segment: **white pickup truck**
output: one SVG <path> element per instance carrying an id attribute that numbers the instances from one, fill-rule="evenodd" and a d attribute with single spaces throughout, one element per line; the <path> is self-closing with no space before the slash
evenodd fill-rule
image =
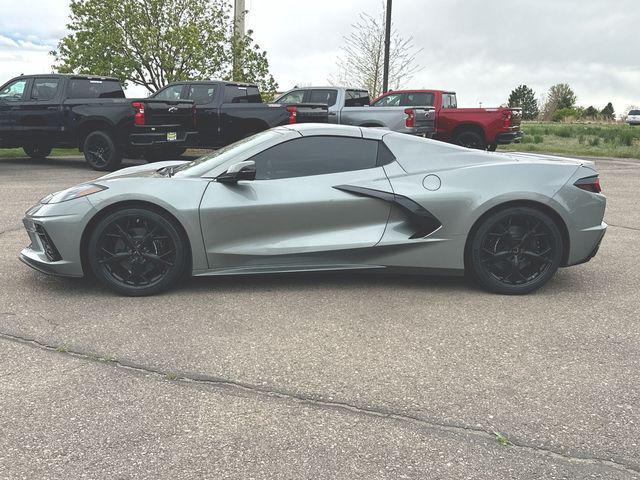
<path id="1" fill-rule="evenodd" d="M 329 123 L 334 123 L 366 127 L 382 127 L 397 132 L 430 137 L 435 134 L 435 108 L 427 106 L 420 106 L 374 107 L 370 106 L 370 96 L 366 90 L 343 87 L 329 86 L 331 87 L 305 87 L 295 88 L 285 93 L 276 99 L 274 103 L 286 105 L 297 104 L 328 104 Z"/>

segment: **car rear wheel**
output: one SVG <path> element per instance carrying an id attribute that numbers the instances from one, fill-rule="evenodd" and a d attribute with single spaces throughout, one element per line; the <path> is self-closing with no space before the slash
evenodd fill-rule
<path id="1" fill-rule="evenodd" d="M 121 165 L 122 159 L 122 155 L 109 133 L 104 131 L 95 131 L 88 134 L 84 142 L 83 150 L 86 162 L 94 169 L 100 171 L 110 171 L 118 169 Z"/>
<path id="2" fill-rule="evenodd" d="M 470 130 L 466 130 L 459 133 L 455 136 L 454 142 L 457 144 L 468 148 L 485 150 L 486 146 L 485 140 L 481 134 L 475 131 Z"/>
<path id="3" fill-rule="evenodd" d="M 34 159 L 43 159 L 47 157 L 51 154 L 52 147 L 43 145 L 28 145 L 23 147 L 25 154 Z"/>
<path id="4" fill-rule="evenodd" d="M 496 151 L 498 145 L 495 143 L 491 143 L 487 145 L 487 150 L 492 152 L 495 151 Z"/>
<path id="5" fill-rule="evenodd" d="M 119 293 L 131 296 L 139 296 L 152 295 L 163 291 L 173 286 L 182 276 L 188 264 L 186 243 L 173 219 L 154 211 L 142 208 L 127 208 L 111 214 L 100 221 L 90 235 L 87 254 L 92 271 L 100 282 Z"/>
<path id="6" fill-rule="evenodd" d="M 552 278 L 560 265 L 563 252 L 563 245 L 560 231 L 553 219 L 541 211 L 527 207 L 511 207 L 493 214 L 484 220 L 476 230 L 470 245 L 470 267 L 472 275 L 480 285 L 489 291 L 505 294 L 525 294 L 540 288 Z"/>

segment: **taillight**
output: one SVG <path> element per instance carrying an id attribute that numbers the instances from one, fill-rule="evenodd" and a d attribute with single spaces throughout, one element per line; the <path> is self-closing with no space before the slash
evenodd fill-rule
<path id="1" fill-rule="evenodd" d="M 295 106 L 287 106 L 286 109 L 287 110 L 289 114 L 288 121 L 289 124 L 295 124 L 297 120 L 297 107 Z"/>
<path id="2" fill-rule="evenodd" d="M 510 124 L 512 113 L 509 109 L 508 111 L 503 112 L 503 128 L 508 129 L 510 128 Z"/>
<path id="3" fill-rule="evenodd" d="M 193 125 L 195 129 L 197 126 L 197 109 L 195 104 L 193 105 L 192 106 L 192 113 Z"/>
<path id="4" fill-rule="evenodd" d="M 407 116 L 406 120 L 405 118 L 405 123 L 406 127 L 411 128 L 415 127 L 415 113 L 413 108 L 407 108 L 403 111 Z"/>
<path id="5" fill-rule="evenodd" d="M 134 119 L 134 124 L 137 125 L 144 125 L 145 123 L 145 108 L 144 103 L 140 102 L 132 102 L 132 106 L 135 110 Z"/>
<path id="6" fill-rule="evenodd" d="M 577 180 L 574 184 L 575 186 L 583 190 L 588 191 L 594 193 L 601 193 L 601 188 L 599 176 L 594 176 L 587 177 Z"/>

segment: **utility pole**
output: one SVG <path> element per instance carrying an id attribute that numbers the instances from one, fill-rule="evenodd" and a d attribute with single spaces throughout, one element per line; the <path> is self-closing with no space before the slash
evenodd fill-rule
<path id="1" fill-rule="evenodd" d="M 240 44 L 245 35 L 245 15 L 246 11 L 245 4 L 245 0 L 234 0 L 234 41 L 233 64 L 233 80 L 238 81 L 242 80 L 242 61 L 240 57 L 241 53 Z"/>
<path id="2" fill-rule="evenodd" d="M 390 54 L 390 43 L 391 29 L 392 7 L 392 0 L 387 0 L 386 12 L 385 33 L 385 48 L 383 78 L 383 93 L 388 91 L 389 70 Z"/>

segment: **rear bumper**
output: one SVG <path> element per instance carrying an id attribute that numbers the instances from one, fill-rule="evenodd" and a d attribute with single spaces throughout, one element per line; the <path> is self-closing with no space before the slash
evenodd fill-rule
<path id="1" fill-rule="evenodd" d="M 158 145 L 163 146 L 174 145 L 182 147 L 188 147 L 197 145 L 198 141 L 198 132 L 186 132 L 175 129 L 173 130 L 169 127 L 162 126 L 160 127 L 147 127 L 142 131 L 137 131 L 129 135 L 129 141 L 132 146 L 141 147 L 155 146 Z M 175 134 L 175 140 L 169 140 L 171 134 Z"/>
<path id="2" fill-rule="evenodd" d="M 513 132 L 505 132 L 497 134 L 495 140 L 497 144 L 502 144 L 517 143 L 523 138 L 524 134 L 522 131 L 517 131 Z"/>
<path id="3" fill-rule="evenodd" d="M 571 248 L 571 252 L 567 266 L 579 265 L 590 261 L 597 253 L 606 232 L 608 226 L 604 221 L 598 226 L 582 230 L 573 235 Z"/>

